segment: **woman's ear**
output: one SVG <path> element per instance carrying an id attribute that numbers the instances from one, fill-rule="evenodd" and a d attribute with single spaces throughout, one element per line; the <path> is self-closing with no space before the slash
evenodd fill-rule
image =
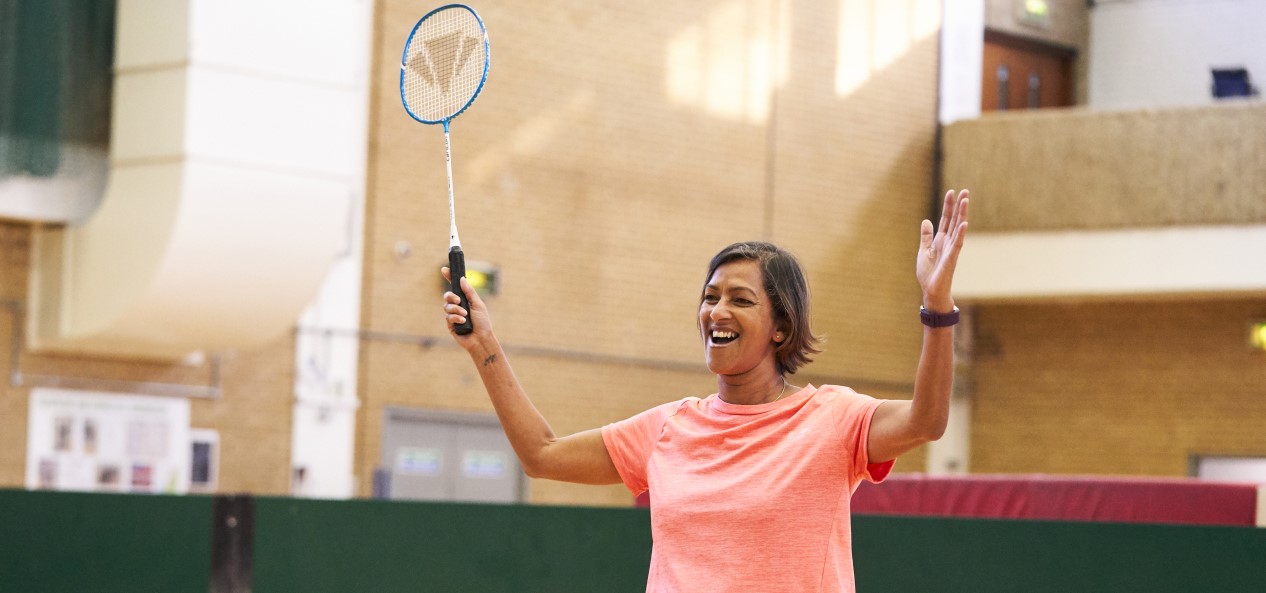
<path id="1" fill-rule="evenodd" d="M 775 342 L 782 344 L 789 338 L 791 333 L 790 328 L 791 323 L 786 320 L 777 323 L 777 327 L 775 333 Z"/>

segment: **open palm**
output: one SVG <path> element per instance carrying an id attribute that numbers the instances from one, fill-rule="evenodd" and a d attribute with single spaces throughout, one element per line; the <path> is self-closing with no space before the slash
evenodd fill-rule
<path id="1" fill-rule="evenodd" d="M 916 276 L 923 293 L 924 304 L 930 311 L 945 312 L 953 308 L 951 286 L 958 257 L 964 242 L 968 224 L 968 190 L 963 190 L 957 193 L 951 189 L 945 196 L 939 226 L 934 230 L 930 220 L 922 220 L 920 246 L 916 260 Z"/>

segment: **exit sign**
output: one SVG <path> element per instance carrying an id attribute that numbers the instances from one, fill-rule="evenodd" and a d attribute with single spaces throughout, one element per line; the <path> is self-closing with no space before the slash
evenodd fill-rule
<path id="1" fill-rule="evenodd" d="M 1022 24 L 1039 28 L 1046 29 L 1050 27 L 1050 8 L 1049 3 L 1045 0 L 1015 0 L 1015 10 L 1016 20 Z"/>
<path id="2" fill-rule="evenodd" d="M 1250 323 L 1250 344 L 1253 348 L 1266 351 L 1266 320 L 1255 320 Z"/>

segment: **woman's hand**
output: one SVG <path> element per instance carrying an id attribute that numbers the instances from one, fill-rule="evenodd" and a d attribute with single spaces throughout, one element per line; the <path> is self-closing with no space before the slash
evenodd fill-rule
<path id="1" fill-rule="evenodd" d="M 968 190 L 961 190 L 956 197 L 954 189 L 946 193 L 939 225 L 934 235 L 932 223 L 928 220 L 922 221 L 920 246 L 916 260 L 916 276 L 923 293 L 923 305 L 927 310 L 938 313 L 947 313 L 953 310 L 954 304 L 951 293 L 951 286 L 957 260 L 963 244 L 968 224 Z"/>
<path id="2" fill-rule="evenodd" d="M 477 291 L 471 287 L 467 278 L 463 277 L 460 282 L 461 288 L 466 294 L 471 310 L 467 311 L 461 307 L 459 297 L 451 291 L 445 292 L 444 297 L 445 320 L 449 330 L 456 342 L 469 352 L 473 352 L 482 340 L 491 338 L 492 334 L 490 317 L 486 306 Z M 473 329 L 469 334 L 459 335 L 453 331 L 454 325 L 462 323 L 466 320 L 468 314 L 472 322 Z M 441 273 L 446 282 L 450 282 L 450 269 L 446 266 L 441 268 Z"/>

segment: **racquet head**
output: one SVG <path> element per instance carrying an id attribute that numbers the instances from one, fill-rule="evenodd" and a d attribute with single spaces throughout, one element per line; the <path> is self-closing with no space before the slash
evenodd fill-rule
<path id="1" fill-rule="evenodd" d="M 447 130 L 448 122 L 469 107 L 479 94 L 486 80 L 489 64 L 489 45 L 485 26 L 476 12 L 467 5 L 451 4 L 433 10 L 418 21 L 407 39 L 402 56 L 400 75 L 400 89 L 402 101 L 408 114 L 417 121 L 428 124 L 442 123 Z"/>

